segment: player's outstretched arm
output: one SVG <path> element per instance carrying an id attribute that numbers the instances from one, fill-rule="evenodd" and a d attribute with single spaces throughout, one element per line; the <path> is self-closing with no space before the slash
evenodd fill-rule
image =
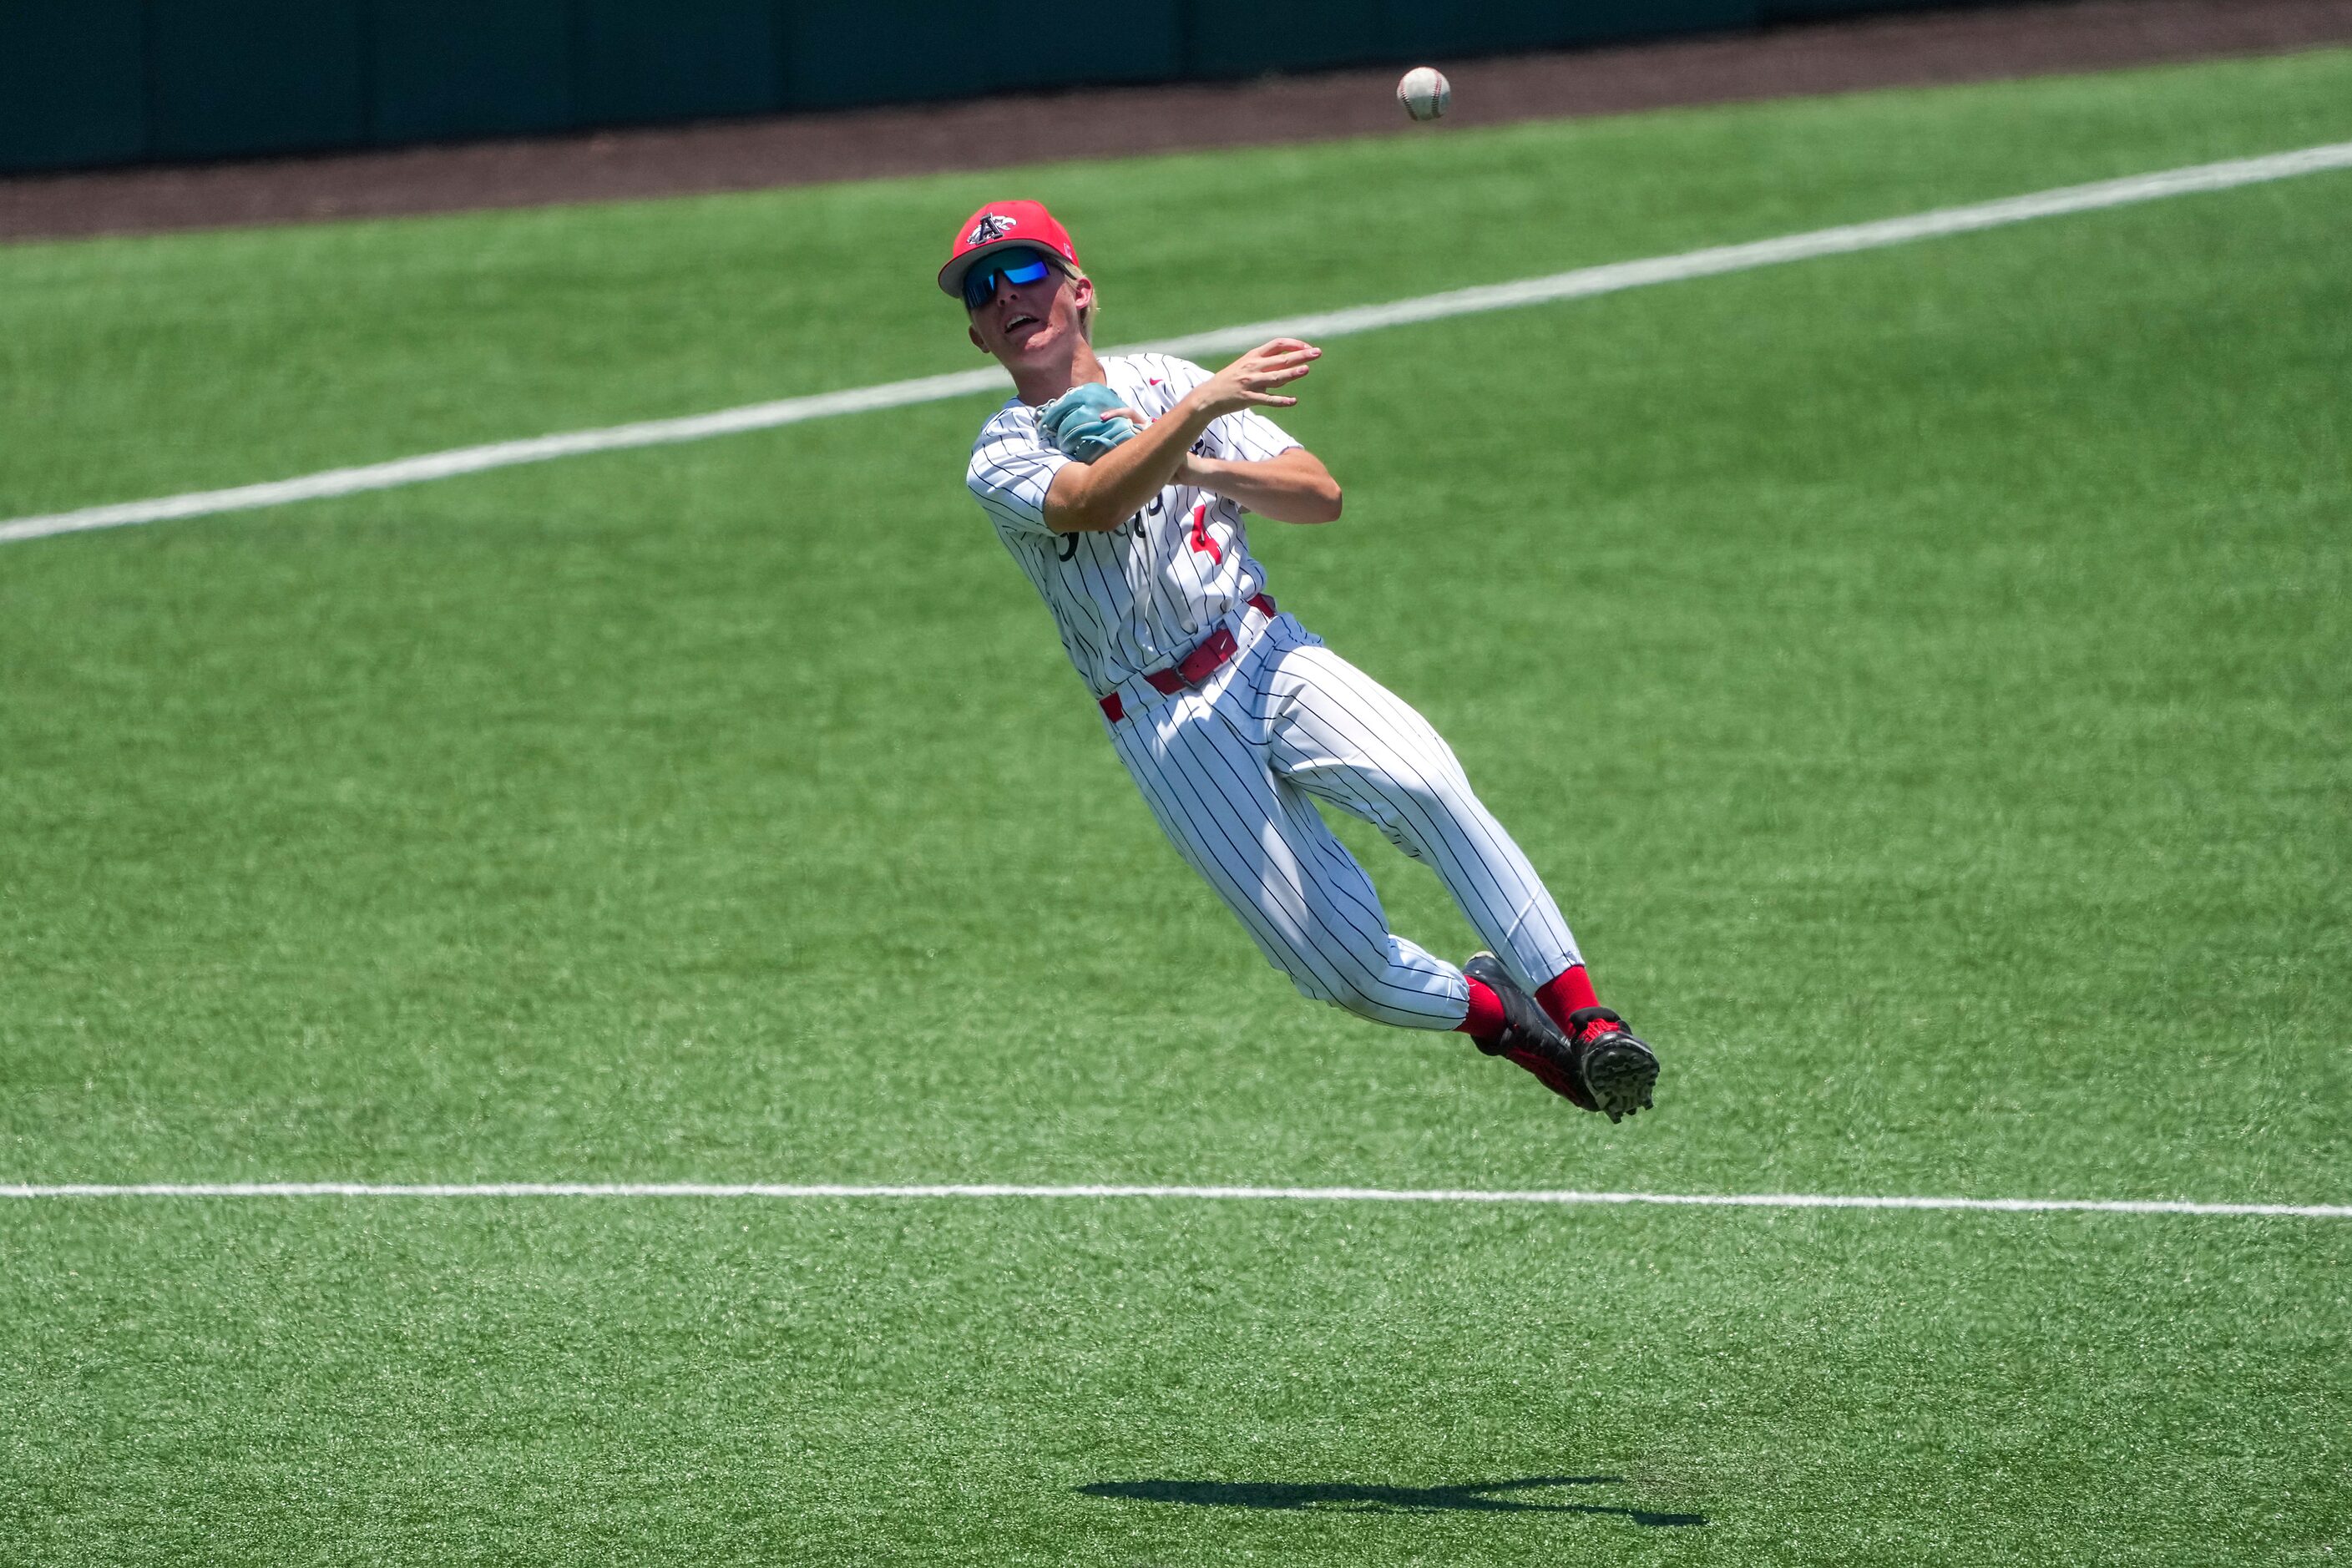
<path id="1" fill-rule="evenodd" d="M 1234 501 L 1250 511 L 1277 521 L 1316 525 L 1336 521 L 1341 515 L 1343 492 L 1324 464 L 1304 447 L 1294 447 L 1269 459 L 1232 461 L 1189 455 L 1179 467 L 1176 482 L 1193 485 Z"/>
<path id="2" fill-rule="evenodd" d="M 1275 390 L 1307 374 L 1321 351 L 1297 339 L 1275 339 L 1236 360 L 1182 397 L 1170 413 L 1093 463 L 1071 462 L 1057 471 L 1045 499 L 1045 520 L 1047 527 L 1058 532 L 1108 531 L 1141 509 L 1173 478 L 1191 447 L 1214 419 L 1249 406 L 1293 406 L 1297 399 Z"/>

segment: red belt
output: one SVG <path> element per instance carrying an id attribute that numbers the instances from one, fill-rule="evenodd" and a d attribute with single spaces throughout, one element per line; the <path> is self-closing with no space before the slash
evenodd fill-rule
<path id="1" fill-rule="evenodd" d="M 1238 645 L 1231 629 L 1223 626 L 1170 667 L 1145 673 L 1141 679 L 1163 695 L 1171 695 L 1199 685 L 1233 658 Z M 1115 723 L 1123 719 L 1123 702 L 1116 690 L 1097 700 L 1108 720 Z M 1247 603 L 1270 620 L 1277 613 L 1276 603 L 1269 595 L 1259 594 Z"/>

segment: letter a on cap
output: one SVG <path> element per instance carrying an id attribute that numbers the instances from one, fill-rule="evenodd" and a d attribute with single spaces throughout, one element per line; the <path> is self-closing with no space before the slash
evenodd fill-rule
<path id="1" fill-rule="evenodd" d="M 947 294 L 960 298 L 964 273 L 987 253 L 1016 245 L 1033 247 L 1055 258 L 1066 273 L 1077 274 L 1081 268 L 1068 233 L 1043 205 L 1031 201 L 1003 201 L 988 204 L 971 215 L 959 229 L 950 258 L 939 275 L 940 288 Z"/>

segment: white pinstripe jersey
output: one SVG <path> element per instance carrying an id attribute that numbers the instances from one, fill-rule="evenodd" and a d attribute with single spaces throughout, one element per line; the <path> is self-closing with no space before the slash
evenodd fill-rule
<path id="1" fill-rule="evenodd" d="M 1056 534 L 1045 522 L 1044 505 L 1053 477 L 1067 461 L 1038 426 L 1038 410 L 1015 400 L 1005 405 L 984 425 L 973 447 L 966 482 L 1046 604 L 1072 663 L 1097 698 L 1142 672 L 1164 667 L 1186 653 L 1226 616 L 1264 589 L 1265 571 L 1248 552 L 1243 510 L 1236 503 L 1189 486 L 1165 486 L 1147 508 L 1109 531 Z M 1156 420 L 1211 374 L 1186 360 L 1156 354 L 1103 358 L 1104 377 L 1129 406 Z M 1245 410 L 1215 419 L 1193 448 L 1196 454 L 1224 460 L 1265 460 L 1299 444 L 1262 414 Z"/>

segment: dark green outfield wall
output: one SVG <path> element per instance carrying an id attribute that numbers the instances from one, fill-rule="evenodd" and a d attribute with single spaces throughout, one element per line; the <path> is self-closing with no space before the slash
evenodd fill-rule
<path id="1" fill-rule="evenodd" d="M 1121 0 L 1088 12 L 1089 26 L 1046 24 L 984 0 L 0 0 L 0 171 L 301 152 L 982 94 L 1013 89 L 1210 78 L 1553 47 L 1923 5 L 1933 0 Z"/>

